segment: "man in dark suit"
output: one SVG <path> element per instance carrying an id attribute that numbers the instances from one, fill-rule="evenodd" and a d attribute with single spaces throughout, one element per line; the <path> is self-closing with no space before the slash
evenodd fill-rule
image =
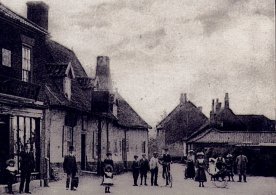
<path id="1" fill-rule="evenodd" d="M 31 149 L 30 148 L 29 144 L 26 144 L 24 147 L 24 152 L 23 150 L 20 154 L 20 170 L 21 178 L 19 190 L 19 193 L 22 193 L 23 191 L 24 185 L 25 183 L 25 193 L 31 194 L 30 190 L 29 192 L 29 187 L 31 175 L 31 172 L 34 171 L 35 165 L 33 152 L 29 150 Z"/>
<path id="2" fill-rule="evenodd" d="M 162 159 L 163 170 L 162 175 L 165 180 L 166 178 L 166 185 L 169 185 L 168 181 L 169 179 L 169 175 L 166 175 L 166 172 L 169 171 L 170 171 L 170 165 L 172 160 L 170 155 L 168 151 L 168 148 L 166 148 L 164 149 L 165 153 L 164 153 L 162 158 L 161 161 Z"/>
<path id="3" fill-rule="evenodd" d="M 71 178 L 71 190 L 77 190 L 74 187 L 73 183 L 73 179 L 75 176 L 77 172 L 77 167 L 76 158 L 74 154 L 73 155 L 74 148 L 75 147 L 71 146 L 69 148 L 69 154 L 65 156 L 63 166 L 64 171 L 67 175 L 66 186 L 66 190 L 70 189 L 69 188 L 70 180 Z"/>

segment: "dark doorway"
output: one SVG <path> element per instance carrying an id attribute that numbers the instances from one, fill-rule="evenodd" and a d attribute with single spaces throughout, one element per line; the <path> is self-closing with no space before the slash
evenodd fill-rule
<path id="1" fill-rule="evenodd" d="M 81 137 L 81 169 L 84 170 L 85 170 L 86 166 L 85 167 L 86 163 L 86 134 L 82 134 Z"/>
<path id="2" fill-rule="evenodd" d="M 1 174 L 6 167 L 6 160 L 8 160 L 10 156 L 9 151 L 9 144 L 10 146 L 9 139 L 9 115 L 0 115 L 0 151 L 0 183 L 2 183 L 4 182 L 3 175 Z"/>
<path id="3" fill-rule="evenodd" d="M 123 139 L 122 142 L 122 160 L 124 164 L 124 167 L 126 170 L 127 166 L 127 150 L 126 143 L 126 139 Z"/>

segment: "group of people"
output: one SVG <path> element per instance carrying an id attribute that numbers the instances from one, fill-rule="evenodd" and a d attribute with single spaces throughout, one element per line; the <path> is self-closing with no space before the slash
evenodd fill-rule
<path id="1" fill-rule="evenodd" d="M 20 152 L 19 158 L 20 166 L 20 179 L 19 194 L 23 193 L 24 187 L 25 185 L 25 189 L 24 193 L 31 194 L 29 187 L 31 176 L 31 172 L 33 172 L 35 167 L 35 165 L 34 156 L 32 151 L 30 151 L 30 147 L 29 144 L 26 144 L 23 149 L 24 150 Z M 7 166 L 6 169 L 6 176 L 8 188 L 8 192 L 9 194 L 13 194 L 12 184 L 15 183 L 16 179 L 16 175 L 18 171 L 15 165 L 16 161 L 12 158 L 6 161 Z"/>
<path id="2" fill-rule="evenodd" d="M 203 152 L 199 152 L 195 155 L 193 150 L 188 151 L 187 160 L 187 166 L 185 170 L 185 179 L 191 178 L 199 182 L 199 187 L 204 187 L 204 182 L 206 182 L 207 181 L 206 172 L 210 174 L 211 178 L 211 180 L 218 180 L 220 179 L 224 181 L 226 177 L 228 177 L 228 181 L 233 181 L 234 183 L 234 167 L 236 164 L 239 177 L 238 183 L 242 181 L 247 182 L 246 179 L 246 169 L 248 161 L 247 157 L 244 155 L 242 151 L 240 151 L 240 154 L 236 157 L 236 161 L 230 153 L 226 155 L 226 159 L 221 156 L 220 156 L 216 158 L 209 158 L 209 162 L 207 163 L 205 159 L 205 156 Z"/>
<path id="3" fill-rule="evenodd" d="M 144 185 L 147 185 L 147 172 L 150 171 L 151 175 L 151 186 L 158 186 L 158 177 L 159 165 L 162 165 L 163 170 L 162 173 L 162 177 L 167 180 L 166 181 L 166 185 L 169 185 L 170 163 L 171 165 L 172 160 L 167 148 L 165 148 L 165 152 L 162 157 L 163 158 L 158 158 L 158 153 L 156 152 L 153 153 L 153 157 L 152 157 L 149 162 L 147 158 L 146 159 L 146 154 L 143 153 L 141 159 L 139 160 L 137 155 L 134 155 L 134 160 L 132 164 L 133 179 L 134 183 L 133 186 L 138 186 L 137 182 L 140 174 L 141 181 L 140 184 L 141 186 L 143 183 L 143 178 L 144 180 Z"/>

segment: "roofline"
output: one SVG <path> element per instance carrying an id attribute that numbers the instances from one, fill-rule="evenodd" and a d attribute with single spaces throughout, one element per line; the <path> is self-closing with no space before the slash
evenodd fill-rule
<path id="1" fill-rule="evenodd" d="M 15 12 L 7 6 L 0 2 L 0 6 L 1 5 L 10 11 L 15 14 L 22 19 L 31 24 L 34 26 L 35 26 L 35 28 L 30 26 L 27 27 L 27 25 L 17 21 L 17 20 L 12 19 L 12 18 L 0 16 L 2 18 L 21 26 L 22 27 L 28 29 L 26 30 L 31 30 L 28 28 L 32 28 L 32 29 L 40 32 L 46 35 L 49 35 L 49 32 L 45 29 L 41 27 L 35 23 L 28 19 Z"/>
<path id="2" fill-rule="evenodd" d="M 165 120 L 172 114 L 175 112 L 178 107 L 181 107 L 181 103 L 179 103 L 169 114 L 156 125 L 156 128 L 161 128 L 157 126 L 161 126 L 162 129 L 161 123 L 165 122 L 163 121 Z M 192 101 L 188 100 L 187 103 L 190 103 L 194 108 L 198 108 Z M 201 112 L 206 118 L 207 119 L 209 118 L 202 112 Z"/>

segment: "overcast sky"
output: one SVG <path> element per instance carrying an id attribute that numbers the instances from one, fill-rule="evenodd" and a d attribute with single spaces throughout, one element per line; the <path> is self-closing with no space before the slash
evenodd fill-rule
<path id="1" fill-rule="evenodd" d="M 230 96 L 230 106 L 236 114 L 263 114 L 275 120 L 275 93 L 276 89 L 275 52 L 274 0 L 198 0 L 194 1 L 188 0 L 83 0 L 44 0 L 50 6 L 49 15 L 49 30 L 53 39 L 74 50 L 90 77 L 95 73 L 96 55 L 109 55 L 112 78 L 120 93 L 130 104 L 150 125 L 155 126 L 164 110 L 168 113 L 179 103 L 180 94 L 187 92 L 189 100 L 198 106 L 203 106 L 203 111 L 208 117 L 212 98 L 219 98 L 223 101 L 224 93 L 228 92 Z M 21 15 L 26 16 L 26 0 L 0 0 L 7 6 Z"/>

